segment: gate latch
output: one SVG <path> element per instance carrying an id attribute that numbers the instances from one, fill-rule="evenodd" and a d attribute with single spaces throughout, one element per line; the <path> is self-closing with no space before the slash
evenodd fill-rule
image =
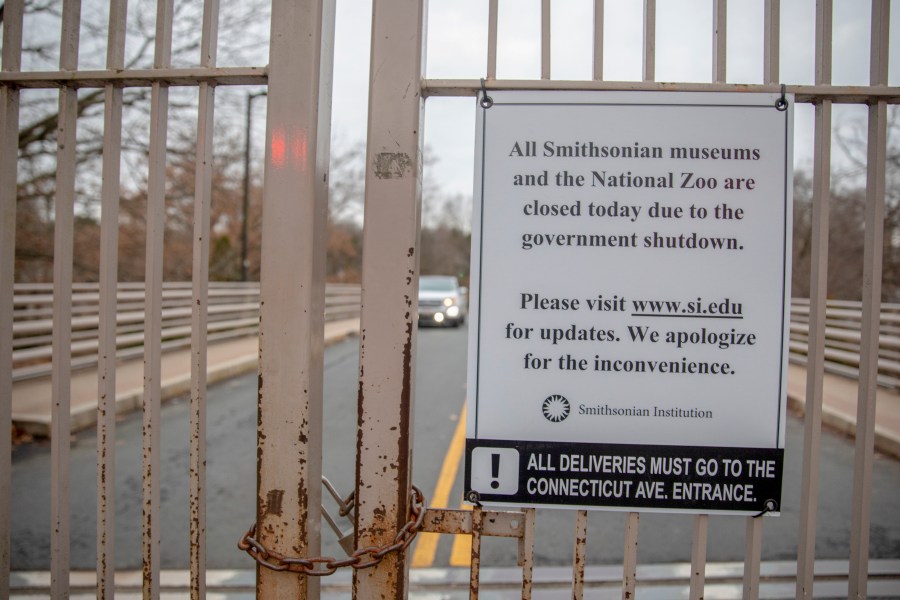
<path id="1" fill-rule="evenodd" d="M 348 500 L 342 499 L 332 483 L 323 475 L 322 480 L 323 484 L 339 507 L 339 516 L 344 517 L 351 521 L 350 527 L 342 531 L 336 521 L 322 504 L 322 513 L 327 523 L 337 536 L 339 544 L 348 556 L 353 554 L 356 546 L 352 519 L 353 519 L 353 507 Z"/>

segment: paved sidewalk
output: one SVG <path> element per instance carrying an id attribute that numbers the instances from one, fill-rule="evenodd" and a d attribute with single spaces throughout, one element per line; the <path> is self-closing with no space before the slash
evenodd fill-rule
<path id="1" fill-rule="evenodd" d="M 823 392 L 822 423 L 853 437 L 856 430 L 858 394 L 858 381 L 836 375 L 826 373 L 824 377 Z M 875 446 L 878 451 L 900 459 L 900 393 L 896 390 L 891 390 L 877 387 L 875 438 Z M 788 401 L 789 407 L 803 413 L 805 409 L 807 376 L 806 367 L 792 364 L 789 367 L 788 390 Z"/>
<path id="2" fill-rule="evenodd" d="M 51 387 L 49 377 L 13 383 L 13 422 L 17 427 L 33 435 L 45 436 L 49 434 L 51 398 Z M 211 383 L 256 370 L 258 356 L 258 340 L 255 336 L 211 344 L 208 348 L 208 382 Z M 824 384 L 822 423 L 852 436 L 856 426 L 857 381 L 826 373 Z M 878 388 L 876 415 L 876 449 L 900 459 L 900 395 L 897 391 Z M 72 373 L 72 429 L 77 430 L 93 426 L 96 421 L 97 393 L 97 369 L 86 369 Z M 190 351 L 186 349 L 162 354 L 162 394 L 164 399 L 187 393 L 190 388 Z M 117 369 L 117 412 L 140 408 L 143 392 L 143 360 L 122 361 Z M 806 397 L 806 369 L 798 365 L 789 365 L 788 404 L 793 409 L 803 413 Z M 359 319 L 325 323 L 325 344 L 333 343 L 359 332 Z"/>
<path id="3" fill-rule="evenodd" d="M 49 377 L 14 382 L 12 393 L 12 419 L 15 426 L 31 435 L 48 436 L 50 430 L 51 396 L 51 381 Z M 207 352 L 208 384 L 256 370 L 258 358 L 258 338 L 253 336 L 209 344 Z M 71 380 L 71 410 L 73 431 L 90 427 L 95 424 L 98 399 L 97 369 L 93 368 L 73 372 Z M 143 394 L 143 359 L 134 359 L 120 362 L 116 371 L 116 403 L 118 414 L 141 407 Z M 183 349 L 162 354 L 162 398 L 168 399 L 190 391 L 190 349 Z M 325 323 L 325 342 L 327 346 L 359 332 L 359 319 L 351 319 Z"/>

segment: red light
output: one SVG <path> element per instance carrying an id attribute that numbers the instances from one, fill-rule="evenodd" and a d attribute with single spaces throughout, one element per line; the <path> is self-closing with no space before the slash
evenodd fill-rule
<path id="1" fill-rule="evenodd" d="M 292 158 L 296 164 L 300 165 L 302 170 L 305 167 L 307 155 L 307 138 L 305 130 L 301 130 L 292 140 Z"/>
<path id="2" fill-rule="evenodd" d="M 285 163 L 286 146 L 284 134 L 281 130 L 273 132 L 271 143 L 271 160 L 274 167 L 283 167 Z"/>

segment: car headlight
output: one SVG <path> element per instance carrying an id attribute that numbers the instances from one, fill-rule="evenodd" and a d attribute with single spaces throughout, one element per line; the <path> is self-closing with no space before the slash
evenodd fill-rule
<path id="1" fill-rule="evenodd" d="M 450 306 L 446 311 L 447 316 L 453 318 L 457 317 L 459 314 L 459 307 L 457 306 Z"/>
<path id="2" fill-rule="evenodd" d="M 440 323 L 444 320 L 444 316 L 443 313 L 437 312 L 439 313 L 435 313 L 434 317 L 433 317 L 435 322 Z"/>
<path id="3" fill-rule="evenodd" d="M 454 300 L 452 298 L 448 297 L 443 300 L 443 305 L 447 307 L 449 307 L 453 305 L 454 304 Z"/>

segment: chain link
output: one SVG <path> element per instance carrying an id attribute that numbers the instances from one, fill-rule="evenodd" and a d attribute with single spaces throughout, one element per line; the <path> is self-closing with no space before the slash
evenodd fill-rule
<path id="1" fill-rule="evenodd" d="M 289 557 L 266 547 L 255 538 L 257 525 L 251 527 L 238 543 L 238 548 L 248 554 L 261 566 L 276 571 L 287 571 L 316 577 L 332 575 L 339 568 L 350 567 L 356 569 L 364 569 L 373 567 L 381 562 L 387 555 L 405 550 L 412 542 L 422 527 L 426 510 L 424 495 L 415 485 L 411 488 L 408 520 L 395 536 L 392 542 L 381 547 L 374 546 L 358 549 L 346 559 L 338 559 L 334 557 L 317 557 L 309 558 Z M 356 501 L 352 493 L 346 500 L 348 507 L 352 507 Z"/>

